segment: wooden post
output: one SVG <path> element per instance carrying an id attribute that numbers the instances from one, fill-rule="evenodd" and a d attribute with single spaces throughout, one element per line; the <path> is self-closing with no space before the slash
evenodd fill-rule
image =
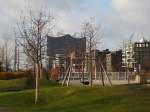
<path id="1" fill-rule="evenodd" d="M 73 54 L 71 52 L 70 61 L 70 69 L 68 79 L 67 83 L 67 87 L 68 87 L 70 82 L 70 78 L 72 74 L 73 61 L 72 63 L 73 59 Z"/>
<path id="2" fill-rule="evenodd" d="M 62 82 L 62 87 L 64 85 L 67 78 L 68 74 L 70 70 L 70 64 L 65 74 L 64 80 Z"/>

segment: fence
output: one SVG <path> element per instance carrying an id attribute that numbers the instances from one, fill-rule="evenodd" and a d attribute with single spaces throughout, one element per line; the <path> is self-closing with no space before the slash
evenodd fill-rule
<path id="1" fill-rule="evenodd" d="M 135 77 L 135 73 L 133 72 L 109 72 L 108 71 L 107 76 L 104 74 L 106 73 L 96 73 L 95 78 L 93 79 L 98 80 L 102 78 L 102 74 L 103 75 L 105 80 L 109 79 L 107 77 L 108 76 L 110 80 L 128 80 L 129 77 L 132 81 Z"/>
<path id="2" fill-rule="evenodd" d="M 104 80 L 108 80 L 108 78 L 111 80 L 128 80 L 129 77 L 131 79 L 129 80 L 134 80 L 135 78 L 135 73 L 133 72 L 107 72 L 107 77 L 106 74 L 103 72 L 98 72 L 95 74 L 93 74 L 93 80 L 101 80 L 102 78 L 102 74 L 104 78 Z M 83 73 L 79 73 L 75 72 L 77 73 L 72 73 L 71 77 L 70 75 L 70 80 L 81 80 L 83 75 L 81 74 Z M 88 80 L 89 76 L 89 74 L 88 73 L 84 73 L 84 80 Z M 63 79 L 64 75 L 61 75 L 60 79 Z M 64 72 L 63 74 L 65 74 Z"/>

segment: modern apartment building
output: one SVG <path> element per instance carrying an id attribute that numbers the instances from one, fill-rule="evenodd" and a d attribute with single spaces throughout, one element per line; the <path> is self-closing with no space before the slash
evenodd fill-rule
<path id="1" fill-rule="evenodd" d="M 133 71 L 142 71 L 140 70 L 146 71 L 150 71 L 150 42 L 143 38 L 142 38 L 138 41 L 140 42 L 132 42 L 130 41 L 126 43 L 124 43 L 123 50 L 122 58 L 123 66 L 126 70 Z"/>
<path id="2" fill-rule="evenodd" d="M 146 71 L 150 71 L 150 42 L 149 42 L 143 38 L 138 42 L 135 42 L 134 45 L 134 53 L 135 67 L 137 71 L 143 70 Z"/>
<path id="3" fill-rule="evenodd" d="M 134 43 L 133 45 L 132 41 L 128 41 L 127 43 L 123 43 L 122 58 L 122 67 L 125 69 L 130 71 L 134 71 L 135 67 L 134 51 Z"/>

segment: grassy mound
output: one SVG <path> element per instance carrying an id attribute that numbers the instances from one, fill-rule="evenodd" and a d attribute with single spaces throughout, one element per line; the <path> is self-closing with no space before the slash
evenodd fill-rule
<path id="1" fill-rule="evenodd" d="M 19 79 L 5 80 L 0 80 L 0 91 L 3 92 L 1 91 L 6 91 L 9 90 L 7 91 L 12 90 L 17 90 L 24 89 L 26 85 L 27 78 L 19 78 Z"/>
<path id="2" fill-rule="evenodd" d="M 24 78 L 20 78 L 8 80 L 0 80 L 0 92 L 17 91 L 28 89 L 34 89 L 35 87 L 35 79 L 32 77 L 26 77 Z M 54 86 L 58 86 L 58 83 L 49 81 L 49 80 L 44 79 L 40 79 L 40 85 L 41 87 Z"/>
<path id="3" fill-rule="evenodd" d="M 150 112 L 150 109 L 148 105 L 150 104 L 150 89 L 142 89 L 137 87 L 119 86 L 115 86 L 113 87 L 104 87 L 106 88 L 98 87 L 92 87 L 94 88 L 86 87 L 68 87 L 70 88 L 64 87 L 50 87 L 42 88 L 40 91 L 40 103 L 36 105 L 34 103 L 34 90 L 30 90 L 18 92 L 8 93 L 1 93 L 0 96 L 0 107 L 9 109 L 14 110 L 20 112 L 25 112 L 29 111 L 36 112 Z"/>

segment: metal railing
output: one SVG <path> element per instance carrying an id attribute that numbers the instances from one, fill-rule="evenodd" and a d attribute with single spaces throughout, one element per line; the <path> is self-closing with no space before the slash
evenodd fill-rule
<path id="1" fill-rule="evenodd" d="M 93 74 L 93 80 L 101 80 L 102 78 L 102 74 L 104 78 L 104 80 L 108 80 L 108 78 L 106 77 L 108 76 L 110 80 L 128 80 L 128 77 L 130 77 L 130 80 L 134 80 L 135 76 L 135 73 L 133 72 L 107 72 L 107 76 L 106 75 L 104 72 L 98 72 L 95 74 Z M 82 78 L 82 73 L 78 72 L 74 72 L 76 73 L 72 73 L 71 77 L 70 75 L 70 80 L 81 80 Z M 89 74 L 88 73 L 84 73 L 84 80 L 88 80 L 89 76 Z M 63 73 L 60 77 L 60 79 L 63 79 L 65 73 Z"/>

